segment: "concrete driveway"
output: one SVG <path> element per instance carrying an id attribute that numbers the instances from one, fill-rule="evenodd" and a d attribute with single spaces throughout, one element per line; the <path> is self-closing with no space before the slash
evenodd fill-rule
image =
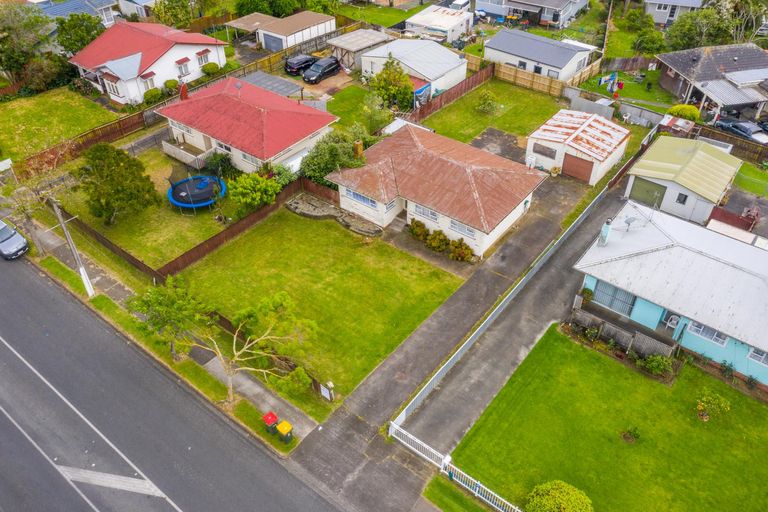
<path id="1" fill-rule="evenodd" d="M 470 142 L 472 146 L 523 164 L 525 163 L 525 147 L 521 148 L 518 141 L 518 137 L 507 132 L 493 128 L 488 128 Z"/>

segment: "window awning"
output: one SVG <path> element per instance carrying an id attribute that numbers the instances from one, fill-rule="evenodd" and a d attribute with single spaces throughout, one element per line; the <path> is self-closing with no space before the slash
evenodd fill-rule
<path id="1" fill-rule="evenodd" d="M 541 12 L 541 7 L 534 6 L 522 3 L 514 2 L 506 2 L 505 5 L 511 9 L 530 12 L 537 13 Z"/>
<path id="2" fill-rule="evenodd" d="M 151 71 L 140 75 L 140 78 L 146 80 L 151 78 L 155 76 L 155 72 L 153 71 Z"/>
<path id="3" fill-rule="evenodd" d="M 211 52 L 211 50 L 207 48 L 195 53 L 198 56 L 202 56 L 207 54 Z"/>
<path id="4" fill-rule="evenodd" d="M 178 65 L 181 65 L 186 63 L 190 61 L 191 60 L 187 57 L 185 57 L 176 61 L 174 62 Z"/>

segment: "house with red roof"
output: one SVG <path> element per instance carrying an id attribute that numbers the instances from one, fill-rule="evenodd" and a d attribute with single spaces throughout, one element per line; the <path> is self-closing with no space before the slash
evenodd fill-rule
<path id="1" fill-rule="evenodd" d="M 483 256 L 523 215 L 531 205 L 534 190 L 546 179 L 546 175 L 537 170 L 413 125 L 404 125 L 391 135 L 365 151 L 366 164 L 362 167 L 342 170 L 330 174 L 325 178 L 339 187 L 340 207 L 358 215 L 384 228 L 405 210 L 408 224 L 414 219 L 423 222 L 430 231 L 442 230 L 450 240 L 464 239 L 476 255 Z"/>
<path id="2" fill-rule="evenodd" d="M 335 116 L 238 79 L 230 77 L 200 90 L 177 102 L 157 110 L 158 114 L 169 119 L 173 141 L 163 143 L 165 152 L 182 161 L 197 168 L 201 167 L 206 157 L 215 152 L 228 154 L 236 167 L 245 172 L 255 172 L 266 162 L 286 165 L 297 171 L 302 159 L 322 136 L 331 131 L 330 125 L 337 120 Z"/>
<path id="3" fill-rule="evenodd" d="M 92 42 L 71 58 L 69 62 L 78 67 L 81 76 L 87 79 L 102 92 L 108 95 L 117 104 L 139 104 L 143 101 L 145 91 L 162 88 L 165 81 L 173 79 L 186 83 L 203 76 L 202 66 L 212 61 L 222 67 L 227 63 L 224 48 L 226 43 L 202 34 L 184 32 L 161 24 L 118 22 L 106 30 Z"/>

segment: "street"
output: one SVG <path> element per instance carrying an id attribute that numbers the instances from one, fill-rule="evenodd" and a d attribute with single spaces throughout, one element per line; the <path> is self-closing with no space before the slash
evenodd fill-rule
<path id="1" fill-rule="evenodd" d="M 25 261 L 1 262 L 0 267 L 0 490 L 0 511 L 247 511 L 331 511 L 337 509 L 299 479 L 264 448 L 246 437 L 214 410 L 116 332 L 102 320 Z"/>

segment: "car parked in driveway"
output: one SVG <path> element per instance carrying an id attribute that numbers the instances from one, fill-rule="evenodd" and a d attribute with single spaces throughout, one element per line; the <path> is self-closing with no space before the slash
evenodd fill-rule
<path id="1" fill-rule="evenodd" d="M 25 238 L 20 235 L 16 230 L 2 221 L 0 221 L 0 256 L 7 260 L 15 259 L 23 255 L 29 250 L 29 246 Z"/>
<path id="2" fill-rule="evenodd" d="M 715 123 L 715 127 L 719 128 L 724 131 L 760 144 L 768 144 L 768 134 L 757 124 L 753 122 L 727 119 L 720 119 Z"/>
<path id="3" fill-rule="evenodd" d="M 337 74 L 341 68 L 340 64 L 337 58 L 332 56 L 318 60 L 304 72 L 303 77 L 304 81 L 311 84 L 316 84 L 328 77 Z"/>
<path id="4" fill-rule="evenodd" d="M 302 75 L 303 72 L 314 64 L 319 58 L 303 54 L 299 54 L 286 60 L 284 68 L 287 74 L 297 76 Z"/>

